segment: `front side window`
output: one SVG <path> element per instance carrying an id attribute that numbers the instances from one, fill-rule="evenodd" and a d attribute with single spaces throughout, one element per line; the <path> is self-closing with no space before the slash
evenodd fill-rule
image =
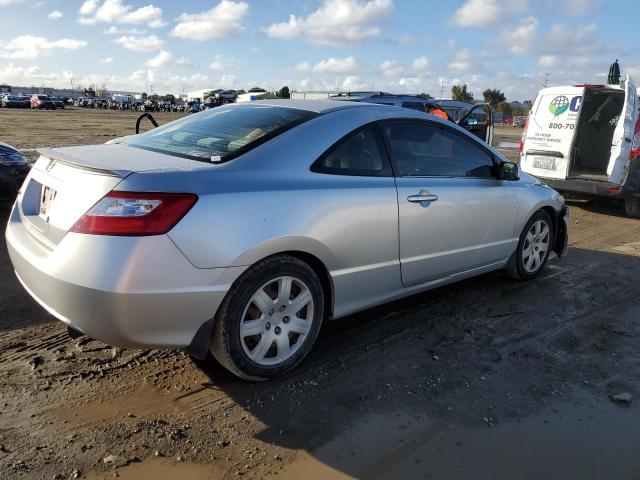
<path id="1" fill-rule="evenodd" d="M 459 177 L 493 177 L 493 160 L 491 155 L 468 139 L 446 127 L 427 123 L 392 123 L 384 126 L 384 131 L 390 147 L 390 153 L 398 176 L 436 176 Z"/>
<path id="2" fill-rule="evenodd" d="M 126 140 L 122 144 L 197 160 L 218 162 L 227 160 L 247 151 L 253 147 L 317 115 L 308 111 L 283 107 L 250 105 L 244 106 L 235 105 L 219 107 L 172 122 Z"/>
<path id="3" fill-rule="evenodd" d="M 382 145 L 374 127 L 367 127 L 350 134 L 333 147 L 312 166 L 312 171 L 320 173 L 326 173 L 343 175 L 374 176 L 391 175 L 391 170 L 386 158 L 382 153 Z"/>

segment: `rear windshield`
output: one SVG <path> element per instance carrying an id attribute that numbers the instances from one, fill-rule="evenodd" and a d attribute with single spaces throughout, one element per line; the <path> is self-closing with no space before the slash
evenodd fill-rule
<path id="1" fill-rule="evenodd" d="M 317 115 L 308 111 L 283 107 L 250 105 L 244 106 L 221 106 L 195 114 L 135 136 L 122 143 L 126 145 L 208 162 L 223 162 L 246 152 L 263 142 Z"/>

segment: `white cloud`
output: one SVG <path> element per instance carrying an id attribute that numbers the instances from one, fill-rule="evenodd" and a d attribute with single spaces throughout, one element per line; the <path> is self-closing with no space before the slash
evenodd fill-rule
<path id="1" fill-rule="evenodd" d="M 232 36 L 237 34 L 243 30 L 242 21 L 248 12 L 249 8 L 248 4 L 244 2 L 238 2 L 231 0 L 221 0 L 219 4 L 207 11 L 193 14 L 184 13 L 179 17 L 178 22 L 170 34 L 173 36 L 201 41 L 213 38 L 220 38 Z"/>
<path id="2" fill-rule="evenodd" d="M 122 35 L 144 35 L 148 32 L 146 29 L 132 28 L 125 28 L 127 29 L 120 28 L 114 25 L 112 25 L 107 29 L 103 31 L 104 34 L 113 35 L 117 35 L 115 34 Z"/>
<path id="3" fill-rule="evenodd" d="M 380 31 L 379 24 L 390 17 L 393 11 L 393 0 L 324 0 L 318 9 L 305 18 L 290 16 L 288 22 L 272 24 L 262 30 L 268 35 L 277 38 L 293 38 L 303 33 L 312 43 L 321 45 L 338 46 L 351 45 L 379 35 Z"/>
<path id="4" fill-rule="evenodd" d="M 87 0 L 85 1 L 84 1 L 79 10 L 80 15 L 89 15 L 93 13 L 96 9 L 100 1 L 96 0 Z"/>
<path id="5" fill-rule="evenodd" d="M 467 49 L 463 49 L 457 53 L 453 62 L 449 63 L 448 68 L 455 74 L 459 74 L 467 72 L 471 69 L 471 57 Z"/>
<path id="6" fill-rule="evenodd" d="M 290 15 L 288 22 L 279 23 L 273 24 L 263 29 L 264 33 L 273 38 L 288 39 L 295 37 L 301 33 L 304 21 L 298 18 L 294 15 Z"/>
<path id="7" fill-rule="evenodd" d="M 293 67 L 293 70 L 299 73 L 306 73 L 312 70 L 312 69 L 311 65 L 307 62 L 302 62 Z"/>
<path id="8" fill-rule="evenodd" d="M 112 57 L 108 57 L 100 60 L 100 62 L 105 64 L 109 64 L 113 62 L 113 58 Z"/>
<path id="9" fill-rule="evenodd" d="M 525 17 L 517 27 L 504 31 L 501 37 L 501 42 L 508 46 L 509 53 L 517 54 L 524 54 L 529 52 L 535 47 L 538 28 L 538 19 L 534 17 Z"/>
<path id="10" fill-rule="evenodd" d="M 399 66 L 396 60 L 390 60 L 386 59 L 380 64 L 378 68 L 379 73 L 386 77 L 396 77 L 402 74 L 403 68 Z"/>
<path id="11" fill-rule="evenodd" d="M 508 16 L 514 14 L 521 13 L 527 7 L 527 0 L 467 0 L 465 4 L 456 11 L 452 19 L 454 24 L 460 27 L 481 27 L 496 24 Z"/>
<path id="12" fill-rule="evenodd" d="M 237 83 L 237 78 L 233 75 L 222 75 L 219 80 L 218 84 L 224 89 L 230 89 L 236 87 L 238 82 Z"/>
<path id="13" fill-rule="evenodd" d="M 233 67 L 236 62 L 237 64 L 237 59 L 233 57 L 226 58 L 220 54 L 215 54 L 213 62 L 209 66 L 210 69 L 217 71 L 221 70 L 225 70 Z"/>
<path id="14" fill-rule="evenodd" d="M 149 36 L 122 36 L 114 40 L 114 42 L 120 45 L 124 48 L 133 51 L 145 51 L 143 52 L 159 50 L 165 42 L 155 35 L 151 35 Z"/>
<path id="15" fill-rule="evenodd" d="M 5 6 L 6 6 L 23 1 L 21 0 L 0 0 L 0 7 Z"/>
<path id="16" fill-rule="evenodd" d="M 59 10 L 55 10 L 48 14 L 47 18 L 50 20 L 56 20 L 62 18 L 63 16 L 62 12 L 59 11 Z"/>
<path id="17" fill-rule="evenodd" d="M 313 67 L 314 72 L 322 74 L 334 74 L 343 75 L 356 73 L 362 69 L 361 65 L 356 60 L 354 57 L 350 56 L 343 59 L 335 58 L 332 57 L 327 59 L 322 60 Z"/>
<path id="18" fill-rule="evenodd" d="M 363 90 L 367 88 L 367 83 L 360 81 L 359 76 L 347 76 L 343 81 L 341 87 L 342 91 L 348 91 Z"/>
<path id="19" fill-rule="evenodd" d="M 106 23 L 132 24 L 139 25 L 146 25 L 151 28 L 159 28 L 166 25 L 162 18 L 162 9 L 151 4 L 135 9 L 131 5 L 123 4 L 121 0 L 106 0 L 101 4 L 98 2 L 85 2 L 80 9 L 81 16 L 78 21 L 82 24 L 89 25 L 93 25 L 99 22 Z"/>
<path id="20" fill-rule="evenodd" d="M 423 56 L 413 60 L 412 65 L 412 69 L 417 72 L 423 72 L 428 68 L 429 62 L 427 58 Z"/>
<path id="21" fill-rule="evenodd" d="M 145 62 L 145 66 L 155 68 L 177 66 L 189 66 L 190 62 L 186 58 L 182 57 L 175 58 L 170 51 L 161 50 L 156 57 L 151 58 Z"/>
<path id="22" fill-rule="evenodd" d="M 557 65 L 559 61 L 558 57 L 554 55 L 543 55 L 539 57 L 538 62 L 538 66 L 542 68 L 546 68 L 553 67 Z"/>
<path id="23" fill-rule="evenodd" d="M 43 37 L 28 35 L 23 35 L 15 38 L 4 44 L 0 44 L 0 58 L 19 59 L 31 59 L 50 54 L 52 50 L 57 49 L 76 50 L 86 46 L 88 42 L 74 39 L 66 38 L 53 41 Z"/>

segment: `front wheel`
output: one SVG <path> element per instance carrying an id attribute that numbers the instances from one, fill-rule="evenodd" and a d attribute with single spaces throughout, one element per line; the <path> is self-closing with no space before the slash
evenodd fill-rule
<path id="1" fill-rule="evenodd" d="M 547 262 L 552 249 L 554 236 L 553 225 L 549 214 L 542 210 L 538 210 L 529 220 L 521 233 L 517 249 L 509 267 L 509 273 L 515 278 L 522 280 L 530 280 L 536 277 L 542 270 Z"/>
<path id="2" fill-rule="evenodd" d="M 640 218 L 640 198 L 626 198 L 624 202 L 625 213 L 630 217 L 635 218 Z"/>
<path id="3" fill-rule="evenodd" d="M 287 255 L 277 255 L 263 260 L 250 268 L 237 280 L 222 304 L 216 316 L 210 351 L 219 363 L 240 378 L 254 381 L 265 380 L 281 375 L 294 367 L 309 353 L 318 335 L 324 315 L 324 295 L 321 283 L 317 275 L 311 267 L 297 258 Z"/>

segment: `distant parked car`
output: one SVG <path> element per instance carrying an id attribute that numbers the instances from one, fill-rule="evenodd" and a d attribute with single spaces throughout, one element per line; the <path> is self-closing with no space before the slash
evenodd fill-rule
<path id="1" fill-rule="evenodd" d="M 31 98 L 30 103 L 32 109 L 56 109 L 56 104 L 46 95 L 33 94 Z"/>
<path id="2" fill-rule="evenodd" d="M 31 168 L 29 163 L 19 151 L 10 145 L 0 142 L 0 198 L 14 197 L 28 174 Z"/>
<path id="3" fill-rule="evenodd" d="M 56 108 L 60 108 L 63 109 L 65 108 L 65 104 L 63 100 L 57 97 L 50 97 L 50 100 L 55 104 Z"/>
<path id="4" fill-rule="evenodd" d="M 25 104 L 23 97 L 8 94 L 4 94 L 1 99 L 1 108 L 25 108 L 29 106 L 28 100 Z"/>

